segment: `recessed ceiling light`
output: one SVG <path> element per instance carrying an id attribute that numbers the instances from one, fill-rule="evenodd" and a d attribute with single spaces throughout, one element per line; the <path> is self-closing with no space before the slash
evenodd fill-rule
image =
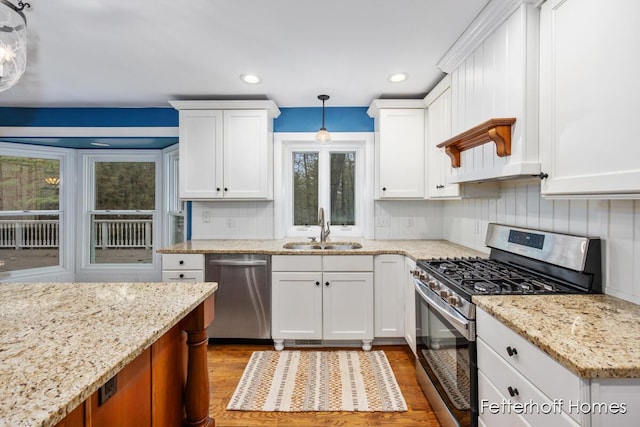
<path id="1" fill-rule="evenodd" d="M 110 144 L 102 142 L 91 142 L 90 144 L 95 146 L 106 147 L 110 146 Z"/>
<path id="2" fill-rule="evenodd" d="M 397 83 L 405 81 L 408 77 L 408 73 L 395 73 L 388 76 L 388 81 L 393 83 Z"/>
<path id="3" fill-rule="evenodd" d="M 261 78 L 257 75 L 253 74 L 240 74 L 240 79 L 244 82 L 248 84 L 257 84 L 261 82 Z"/>

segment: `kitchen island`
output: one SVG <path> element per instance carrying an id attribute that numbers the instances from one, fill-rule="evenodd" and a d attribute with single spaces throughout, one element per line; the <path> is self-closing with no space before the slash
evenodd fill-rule
<path id="1" fill-rule="evenodd" d="M 213 318 L 213 298 L 217 283 L 9 283 L 0 285 L 0 426 L 110 425 L 126 415 L 131 425 L 175 425 L 174 420 L 182 422 L 185 411 L 192 425 L 214 425 L 208 417 L 208 378 L 206 366 L 206 328 Z"/>

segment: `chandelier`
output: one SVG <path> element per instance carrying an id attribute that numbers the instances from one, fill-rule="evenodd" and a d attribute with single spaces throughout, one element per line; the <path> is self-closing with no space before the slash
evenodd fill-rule
<path id="1" fill-rule="evenodd" d="M 29 8 L 31 4 L 20 1 L 15 5 L 7 0 L 0 0 L 0 92 L 8 89 L 15 85 L 24 73 L 26 67 L 27 41 L 27 27 L 26 18 L 23 12 L 24 7 Z"/>

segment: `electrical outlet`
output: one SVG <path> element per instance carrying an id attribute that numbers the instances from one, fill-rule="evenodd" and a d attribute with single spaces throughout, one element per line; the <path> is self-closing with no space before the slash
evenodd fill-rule
<path id="1" fill-rule="evenodd" d="M 205 223 L 210 223 L 211 221 L 211 212 L 207 210 L 203 211 L 202 212 L 202 222 Z"/>
<path id="2" fill-rule="evenodd" d="M 227 221 L 226 221 L 228 229 L 229 228 L 233 228 L 238 226 L 237 223 L 237 218 L 233 217 L 227 217 Z"/>
<path id="3" fill-rule="evenodd" d="M 413 228 L 414 226 L 414 217 L 408 217 L 407 220 L 407 227 L 409 228 Z"/>
<path id="4" fill-rule="evenodd" d="M 388 216 L 376 216 L 375 221 L 377 227 L 390 227 L 390 217 Z"/>

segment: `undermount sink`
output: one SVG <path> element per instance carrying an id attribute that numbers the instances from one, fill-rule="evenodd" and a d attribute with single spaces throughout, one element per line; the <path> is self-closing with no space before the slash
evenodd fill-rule
<path id="1" fill-rule="evenodd" d="M 284 249 L 301 250 L 351 250 L 358 249 L 362 248 L 362 245 L 358 243 L 348 242 L 325 242 L 321 243 L 317 242 L 290 242 L 283 246 Z"/>

